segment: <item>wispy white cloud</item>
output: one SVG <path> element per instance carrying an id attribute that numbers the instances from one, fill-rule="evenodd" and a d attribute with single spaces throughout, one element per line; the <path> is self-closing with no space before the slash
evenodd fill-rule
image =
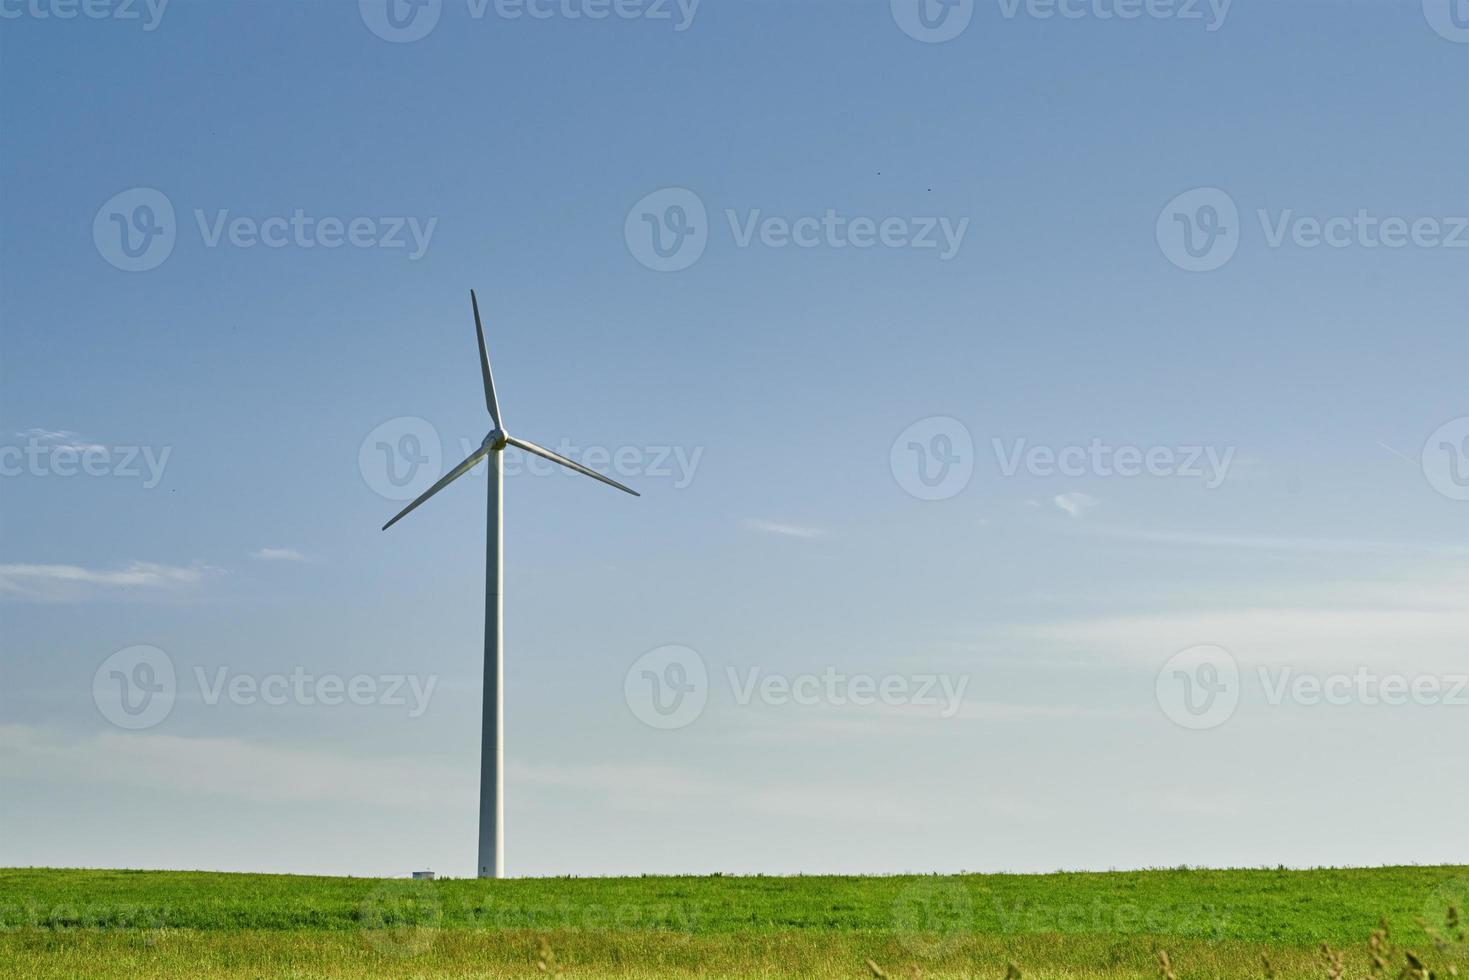
<path id="1" fill-rule="evenodd" d="M 412 756 L 359 756 L 336 751 L 244 739 L 113 732 L 77 737 L 32 725 L 0 725 L 0 772 L 8 780 L 57 781 L 75 785 L 121 783 L 130 787 L 256 802 L 306 803 L 315 802 L 353 803 L 413 810 L 440 810 L 447 806 L 472 806 L 475 792 L 469 767 Z M 640 812 L 735 811 L 848 822 L 909 822 L 922 815 L 921 805 L 888 801 L 862 784 L 743 782 L 726 777 L 714 778 L 695 768 L 604 763 L 553 765 L 514 763 L 507 776 L 519 786 L 598 795 L 612 808 Z"/>
<path id="2" fill-rule="evenodd" d="M 775 710 L 741 712 L 736 718 L 739 727 L 728 736 L 732 744 L 794 744 L 808 738 L 941 738 L 951 736 L 973 724 L 1054 727 L 1057 723 L 1108 720 L 1129 720 L 1147 716 L 1144 709 L 1103 707 L 1066 703 L 1046 704 L 981 701 L 962 701 L 955 711 L 947 705 L 873 705 L 860 707 L 813 704 L 796 715 Z"/>
<path id="3" fill-rule="evenodd" d="M 269 561 L 303 562 L 307 560 L 305 555 L 298 550 L 291 548 L 263 547 L 250 552 L 249 557 L 256 560 Z"/>
<path id="4" fill-rule="evenodd" d="M 53 449 L 69 450 L 81 453 L 91 450 L 106 451 L 106 447 L 89 441 L 79 433 L 69 430 L 52 430 L 36 427 L 16 433 L 16 436 L 29 442 L 42 443 Z"/>
<path id="5" fill-rule="evenodd" d="M 1052 501 L 1056 506 L 1073 518 L 1079 518 L 1087 511 L 1097 506 L 1100 502 L 1097 498 L 1083 492 L 1069 492 L 1055 496 Z"/>
<path id="6" fill-rule="evenodd" d="M 1373 664 L 1406 660 L 1424 667 L 1429 662 L 1462 664 L 1462 647 L 1469 638 L 1469 613 L 1436 610 L 1244 607 L 1220 610 L 1202 610 L 1095 618 L 1029 628 L 1030 635 L 1137 660 L 1160 661 L 1178 650 L 1202 643 L 1221 644 L 1243 662 Z"/>
<path id="7" fill-rule="evenodd" d="M 1196 547 L 1279 552 L 1377 554 L 1436 553 L 1447 555 L 1469 555 L 1469 547 L 1434 543 L 1400 542 L 1344 538 L 1311 538 L 1291 536 L 1242 533 L 1221 533 L 1180 530 L 1151 530 L 1121 527 L 1091 526 L 1088 533 L 1108 537 L 1184 547 Z"/>
<path id="8" fill-rule="evenodd" d="M 811 539 L 824 536 L 827 532 L 821 529 L 805 526 L 787 524 L 752 518 L 746 521 L 746 526 L 754 530 L 777 535 L 805 539 Z"/>
<path id="9" fill-rule="evenodd" d="M 718 794 L 722 784 L 718 779 L 666 765 L 650 765 L 594 763 L 585 765 L 532 765 L 512 764 L 510 774 L 517 782 L 553 788 L 568 788 L 608 794 L 611 804 L 624 809 L 660 809 L 669 802 Z"/>
<path id="10" fill-rule="evenodd" d="M 80 785 L 121 781 L 131 787 L 244 800 L 297 802 L 334 801 L 421 810 L 473 803 L 473 791 L 463 773 L 449 765 L 413 757 L 374 756 L 370 758 L 234 738 L 195 737 L 133 732 L 106 732 L 95 736 L 74 737 L 28 725 L 0 725 L 3 767 L 8 779 L 34 779 Z"/>
<path id="11" fill-rule="evenodd" d="M 1186 609 L 1135 612 L 1016 627 L 1013 631 L 1018 640 L 1038 640 L 1066 648 L 1084 658 L 1120 664 L 1160 664 L 1177 651 L 1199 644 L 1218 644 L 1229 650 L 1242 664 L 1334 668 L 1377 667 L 1428 672 L 1463 668 L 1463 651 L 1469 642 L 1469 580 L 1458 570 L 1438 570 L 1408 580 L 1326 582 L 1307 592 L 1263 592 L 1230 604 L 1217 604 L 1201 599 Z"/>
<path id="12" fill-rule="evenodd" d="M 101 570 L 61 564 L 0 564 L 0 593 L 34 598 L 49 599 L 80 598 L 91 592 L 111 590 L 173 590 L 193 587 L 222 570 L 200 563 L 184 566 L 137 561 L 117 569 Z"/>
<path id="13" fill-rule="evenodd" d="M 911 823 L 922 816 L 925 808 L 889 794 L 874 794 L 869 786 L 833 781 L 772 782 L 744 783 L 727 775 L 714 779 L 696 769 L 661 766 L 594 764 L 577 766 L 511 765 L 510 777 L 519 784 L 599 794 L 616 809 L 651 812 L 697 812 L 714 808 L 721 812 L 738 812 L 845 823 Z"/>

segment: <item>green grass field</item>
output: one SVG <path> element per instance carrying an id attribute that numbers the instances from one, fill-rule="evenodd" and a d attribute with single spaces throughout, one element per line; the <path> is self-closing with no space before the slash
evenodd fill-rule
<path id="1" fill-rule="evenodd" d="M 0 870 L 0 977 L 483 977 L 548 975 L 575 977 L 1013 977 L 1288 978 L 1422 980 L 1469 977 L 1469 944 L 1456 915 L 1469 899 L 1469 866 L 1341 870 L 1167 870 L 1140 872 L 896 877 L 680 877 L 413 881 L 198 873 L 24 869 Z"/>

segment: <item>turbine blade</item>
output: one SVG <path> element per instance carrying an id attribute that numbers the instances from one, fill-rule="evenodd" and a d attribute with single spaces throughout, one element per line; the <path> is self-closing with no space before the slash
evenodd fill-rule
<path id="1" fill-rule="evenodd" d="M 497 428 L 503 428 L 490 365 L 488 354 L 475 292 L 471 288 L 471 297 L 476 329 L 484 389 L 487 408 Z"/>
<path id="2" fill-rule="evenodd" d="M 489 451 L 487 447 L 482 446 L 443 477 L 383 526 L 382 530 L 386 530 L 400 520 L 442 489 L 476 465 Z"/>
<path id="3" fill-rule="evenodd" d="M 638 492 L 591 469 L 536 444 L 511 436 L 507 436 L 507 442 L 524 450 L 540 456 L 600 481 L 634 496 L 641 496 Z"/>

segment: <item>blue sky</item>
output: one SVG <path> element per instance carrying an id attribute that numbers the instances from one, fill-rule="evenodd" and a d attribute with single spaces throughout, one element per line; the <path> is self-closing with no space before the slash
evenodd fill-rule
<path id="1" fill-rule="evenodd" d="M 484 475 L 469 475 L 387 534 L 377 530 L 398 509 L 379 448 L 440 446 L 415 473 L 420 489 L 485 435 L 467 290 L 478 289 L 509 431 L 571 454 L 621 452 L 637 501 L 582 479 L 517 471 L 507 478 L 508 863 L 511 874 L 856 871 L 1464 861 L 1462 744 L 1469 447 L 1465 108 L 1469 37 L 1439 1 L 1160 3 L 1127 20 L 1110 0 L 1049 7 L 988 0 L 917 20 L 916 2 L 628 4 L 599 20 L 595 0 L 521 6 L 449 0 L 420 9 L 416 41 L 394 34 L 381 3 L 141 5 L 61 20 L 55 0 L 0 3 L 3 501 L 0 864 L 180 867 L 371 874 L 473 872 L 481 654 Z M 137 729 L 110 722 L 111 656 L 143 646 L 160 650 L 176 674 L 160 719 Z M 674 645 L 704 669 L 703 710 L 677 728 L 652 727 L 640 658 Z M 366 704 L 212 694 L 221 677 L 259 686 L 295 674 L 371 680 Z M 780 684 L 831 673 L 902 679 L 910 698 L 862 706 L 823 685 L 811 704 L 781 700 Z M 650 229 L 676 244 L 679 214 L 698 229 L 660 272 Z M 1382 677 L 1420 685 L 1405 705 L 1375 703 Z M 962 693 L 955 703 L 919 703 L 925 677 Z M 1121 448 L 1154 462 L 1134 477 L 1114 473 Z M 1220 685 L 1223 719 L 1185 698 Z M 1346 696 L 1316 704 L 1302 674 Z M 1405 786 L 1415 801 L 1411 835 L 1398 815 Z"/>

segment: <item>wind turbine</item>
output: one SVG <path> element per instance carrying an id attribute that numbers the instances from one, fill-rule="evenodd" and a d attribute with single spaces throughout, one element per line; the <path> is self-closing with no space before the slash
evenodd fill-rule
<path id="1" fill-rule="evenodd" d="M 486 405 L 494 426 L 476 450 L 382 527 L 386 530 L 487 457 L 489 463 L 483 699 L 478 861 L 478 877 L 499 878 L 504 874 L 503 653 L 503 561 L 502 452 L 510 445 L 557 463 L 630 494 L 640 496 L 636 491 L 539 445 L 507 435 L 497 399 L 475 292 L 471 292 Z"/>

